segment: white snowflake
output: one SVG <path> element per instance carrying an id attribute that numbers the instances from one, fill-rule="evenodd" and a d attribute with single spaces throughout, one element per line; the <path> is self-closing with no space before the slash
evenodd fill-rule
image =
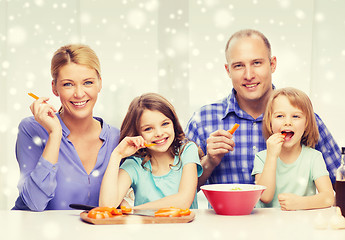
<path id="1" fill-rule="evenodd" d="M 11 121 L 10 117 L 9 116 L 9 115 L 2 113 L 0 113 L 0 132 L 4 133 L 5 132 L 7 131 L 10 125 Z"/>
<path id="2" fill-rule="evenodd" d="M 323 22 L 325 19 L 325 17 L 323 13 L 316 13 L 315 18 L 316 21 L 319 22 Z"/>
<path id="3" fill-rule="evenodd" d="M 152 12 L 157 10 L 159 6 L 159 2 L 156 0 L 150 0 L 146 2 L 145 5 L 145 9 L 148 11 Z"/>
<path id="4" fill-rule="evenodd" d="M 4 69 L 8 69 L 10 66 L 10 62 L 8 61 L 3 61 L 2 64 L 2 68 Z"/>
<path id="5" fill-rule="evenodd" d="M 231 13 L 230 11 L 223 9 L 216 11 L 214 15 L 214 22 L 216 27 L 225 28 L 229 26 L 234 20 L 234 18 Z"/>
<path id="6" fill-rule="evenodd" d="M 132 28 L 139 29 L 145 25 L 146 23 L 147 18 L 145 13 L 143 11 L 136 9 L 132 9 L 134 10 L 130 10 L 127 16 L 127 21 L 128 23 Z"/>
<path id="7" fill-rule="evenodd" d="M 161 78 L 162 77 L 166 76 L 167 73 L 165 69 L 160 69 L 158 72 L 158 74 Z"/>
<path id="8" fill-rule="evenodd" d="M 14 110 L 19 111 L 21 108 L 21 104 L 19 103 L 15 103 L 13 106 Z"/>
<path id="9" fill-rule="evenodd" d="M 94 170 L 92 173 L 93 178 L 94 177 L 98 177 L 100 174 L 101 173 L 97 170 Z"/>
<path id="10" fill-rule="evenodd" d="M 279 0 L 279 3 L 282 8 L 288 8 L 290 5 L 290 0 Z"/>
<path id="11" fill-rule="evenodd" d="M 208 70 L 212 70 L 214 68 L 214 64 L 212 62 L 208 62 L 206 65 L 206 67 Z"/>
<path id="12" fill-rule="evenodd" d="M 110 89 L 111 92 L 115 92 L 119 89 L 118 88 L 116 84 L 111 84 L 109 89 Z"/>
<path id="13" fill-rule="evenodd" d="M 198 49 L 194 49 L 193 48 L 192 53 L 194 56 L 199 56 L 200 52 L 200 50 Z"/>
<path id="14" fill-rule="evenodd" d="M 42 146 L 42 139 L 40 137 L 36 136 L 34 138 L 33 136 L 33 141 L 35 145 L 40 146 Z"/>
<path id="15" fill-rule="evenodd" d="M 86 13 L 82 13 L 80 17 L 80 21 L 85 24 L 89 24 L 91 22 L 91 18 L 90 14 Z"/>
<path id="16" fill-rule="evenodd" d="M 8 167 L 6 166 L 2 166 L 0 170 L 1 173 L 4 174 L 8 172 Z"/>
<path id="17" fill-rule="evenodd" d="M 299 9 L 295 11 L 295 14 L 297 18 L 302 20 L 303 19 L 305 18 L 305 14 L 303 10 Z"/>
<path id="18" fill-rule="evenodd" d="M 35 0 L 34 2 L 37 6 L 42 7 L 44 4 L 44 0 Z"/>
<path id="19" fill-rule="evenodd" d="M 172 57 L 174 57 L 176 54 L 174 49 L 170 48 L 169 47 L 166 51 L 167 56 Z"/>
<path id="20" fill-rule="evenodd" d="M 222 42 L 226 39 L 225 38 L 223 34 L 218 34 L 217 37 L 216 37 L 218 41 Z"/>
<path id="21" fill-rule="evenodd" d="M 9 44 L 20 45 L 25 43 L 27 38 L 27 34 L 26 30 L 22 27 L 18 26 L 16 26 L 9 29 L 9 34 L 8 38 Z"/>

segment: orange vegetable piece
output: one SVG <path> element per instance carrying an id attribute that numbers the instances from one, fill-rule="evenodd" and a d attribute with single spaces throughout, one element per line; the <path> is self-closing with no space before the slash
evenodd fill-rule
<path id="1" fill-rule="evenodd" d="M 28 93 L 28 95 L 32 97 L 36 100 L 40 99 L 39 98 L 39 97 L 32 93 Z"/>
<path id="2" fill-rule="evenodd" d="M 132 208 L 131 208 L 124 206 L 119 207 L 121 208 L 122 213 L 127 213 L 132 212 Z"/>
<path id="3" fill-rule="evenodd" d="M 111 208 L 100 207 L 96 207 L 98 208 L 95 208 L 89 211 L 88 216 L 88 217 L 96 219 L 99 219 L 112 217 L 112 215 L 110 211 L 111 211 Z"/>
<path id="4" fill-rule="evenodd" d="M 155 212 L 155 217 L 177 217 L 190 215 L 191 211 L 188 209 L 183 209 L 172 207 L 168 208 L 162 208 Z"/>
<path id="5" fill-rule="evenodd" d="M 191 214 L 191 213 L 190 209 L 181 209 L 180 211 L 180 215 L 183 216 L 187 216 Z"/>
<path id="6" fill-rule="evenodd" d="M 232 128 L 231 130 L 228 130 L 229 133 L 234 134 L 237 129 L 240 125 L 236 123 Z"/>
<path id="7" fill-rule="evenodd" d="M 114 207 L 111 212 L 112 215 L 114 216 L 118 215 L 122 215 L 122 211 L 121 210 Z"/>
<path id="8" fill-rule="evenodd" d="M 155 143 L 148 144 L 144 143 L 145 147 L 149 147 L 154 146 L 157 144 Z"/>
<path id="9" fill-rule="evenodd" d="M 122 211 L 113 207 L 97 207 L 92 209 L 91 209 L 88 214 L 88 217 L 96 219 L 109 218 L 113 216 L 120 215 L 122 215 Z"/>

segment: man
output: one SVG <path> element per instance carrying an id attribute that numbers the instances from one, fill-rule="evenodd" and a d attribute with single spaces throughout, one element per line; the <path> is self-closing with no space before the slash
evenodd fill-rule
<path id="1" fill-rule="evenodd" d="M 231 94 L 219 102 L 204 106 L 199 111 L 194 113 L 187 126 L 186 131 L 187 137 L 197 143 L 206 154 L 201 160 L 204 171 L 199 179 L 198 188 L 207 182 L 211 184 L 220 183 L 244 183 L 253 184 L 255 179 L 251 175 L 254 157 L 257 152 L 266 149 L 266 142 L 262 133 L 262 121 L 267 102 L 274 88 L 272 84 L 272 74 L 276 70 L 277 58 L 271 55 L 271 47 L 269 41 L 261 32 L 254 30 L 242 30 L 232 35 L 226 46 L 225 52 L 227 63 L 225 67 L 228 74 L 232 81 L 233 88 Z M 335 181 L 335 172 L 341 161 L 340 149 L 319 116 L 315 114 L 320 134 L 319 142 L 315 148 L 322 152 L 333 184 Z M 232 135 L 227 131 L 236 123 L 240 124 L 238 130 Z"/>

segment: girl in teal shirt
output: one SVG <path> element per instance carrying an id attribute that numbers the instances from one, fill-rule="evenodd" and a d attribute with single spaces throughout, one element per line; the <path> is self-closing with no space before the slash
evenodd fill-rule
<path id="1" fill-rule="evenodd" d="M 134 99 L 130 105 L 121 127 L 120 142 L 113 152 L 103 179 L 100 192 L 100 206 L 113 206 L 117 207 L 125 196 L 129 188 L 133 187 L 135 198 L 134 205 L 136 209 L 148 209 L 168 207 L 187 208 L 197 208 L 197 200 L 196 193 L 198 177 L 202 174 L 202 169 L 199 158 L 198 151 L 198 147 L 194 143 L 187 140 L 178 119 L 173 106 L 164 98 L 158 94 L 148 93 Z M 122 160 L 123 164 L 119 167 Z"/>
<path id="2" fill-rule="evenodd" d="M 283 88 L 273 92 L 268 102 L 263 121 L 263 133 L 267 140 L 267 149 L 256 154 L 254 161 L 254 166 L 252 175 L 255 175 L 256 184 L 263 185 L 268 188 L 263 192 L 259 206 L 268 207 L 279 207 L 283 210 L 291 210 L 321 208 L 332 206 L 334 202 L 334 195 L 332 186 L 324 160 L 321 153 L 313 148 L 318 140 L 319 134 L 311 101 L 305 93 L 299 90 L 292 88 Z"/>

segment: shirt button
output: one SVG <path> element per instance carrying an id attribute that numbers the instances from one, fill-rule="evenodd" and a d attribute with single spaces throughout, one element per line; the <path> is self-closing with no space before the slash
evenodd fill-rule
<path id="1" fill-rule="evenodd" d="M 56 168 L 57 167 L 53 166 L 53 170 L 56 170 Z"/>
<path id="2" fill-rule="evenodd" d="M 253 146 L 253 150 L 256 151 L 257 147 L 255 146 Z"/>
<path id="3" fill-rule="evenodd" d="M 256 126 L 256 122 L 253 122 L 253 126 Z"/>

